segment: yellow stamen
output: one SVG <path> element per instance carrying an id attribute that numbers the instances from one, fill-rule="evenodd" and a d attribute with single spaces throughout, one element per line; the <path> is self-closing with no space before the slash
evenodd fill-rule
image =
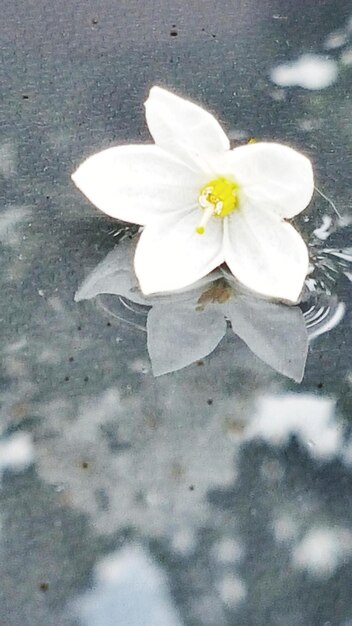
<path id="1" fill-rule="evenodd" d="M 238 193 L 239 187 L 237 183 L 227 178 L 221 177 L 210 181 L 201 190 L 198 200 L 200 208 L 205 211 L 196 230 L 197 234 L 204 234 L 205 226 L 211 217 L 219 218 L 223 218 L 231 214 L 234 210 L 238 208 Z"/>
<path id="2" fill-rule="evenodd" d="M 205 227 L 210 218 L 212 217 L 213 213 L 213 206 L 209 206 L 204 209 L 204 211 L 198 227 L 196 228 L 196 232 L 199 234 L 204 234 L 205 230 Z"/>

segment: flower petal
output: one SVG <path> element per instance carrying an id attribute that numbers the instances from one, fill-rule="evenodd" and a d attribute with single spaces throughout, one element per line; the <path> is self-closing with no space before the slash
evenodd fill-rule
<path id="1" fill-rule="evenodd" d="M 222 170 L 222 174 L 227 173 L 232 174 L 243 190 L 244 198 L 250 202 L 286 218 L 291 218 L 305 209 L 310 202 L 314 189 L 314 183 L 312 165 L 308 158 L 291 148 L 277 143 L 263 143 L 248 144 L 237 148 L 222 156 L 217 164 L 217 169 Z"/>
<path id="2" fill-rule="evenodd" d="M 234 333 L 238 335 L 258 357 L 282 374 L 291 378 L 297 382 L 301 382 L 304 372 L 308 349 L 308 335 L 303 314 L 299 307 L 291 307 L 243 295 L 239 295 L 229 299 L 222 307 L 231 322 Z"/>
<path id="3" fill-rule="evenodd" d="M 284 222 L 274 214 L 248 205 L 245 210 L 235 211 L 226 221 L 224 231 L 224 248 L 225 260 L 234 276 L 244 285 L 255 292 L 271 297 L 292 302 L 297 302 L 308 270 L 308 252 L 304 241 L 295 229 L 289 224 Z"/>
<path id="4" fill-rule="evenodd" d="M 146 108 L 146 118 L 150 132 L 156 144 L 180 157 L 188 157 L 190 162 L 199 161 L 208 154 L 223 152 L 230 149 L 229 140 L 214 116 L 199 106 L 168 91 L 156 86 L 150 90 L 149 97 L 145 104 Z"/>
<path id="5" fill-rule="evenodd" d="M 226 332 L 226 322 L 222 312 L 214 307 L 208 307 L 202 311 L 197 311 L 194 302 L 186 303 L 171 303 L 155 305 L 149 312 L 147 322 L 148 350 L 154 375 L 157 376 L 178 370 L 189 365 L 195 361 L 206 356 L 214 350 Z"/>
<path id="6" fill-rule="evenodd" d="M 165 213 L 176 212 L 196 204 L 199 190 L 204 182 L 204 176 L 193 171 L 185 164 L 155 145 L 127 145 L 108 149 L 94 155 L 83 162 L 72 176 L 73 181 L 92 203 L 105 213 L 120 220 L 143 225 Z"/>
<path id="7" fill-rule="evenodd" d="M 222 249 L 222 238 L 223 234 L 222 221 L 213 219 L 208 225 L 203 235 L 197 234 L 196 228 L 199 224 L 201 213 L 198 208 L 181 216 L 170 216 L 147 226 L 142 233 L 136 249 L 135 260 L 135 270 L 143 293 L 146 294 L 177 290 L 192 284 L 207 274 L 224 261 Z"/>

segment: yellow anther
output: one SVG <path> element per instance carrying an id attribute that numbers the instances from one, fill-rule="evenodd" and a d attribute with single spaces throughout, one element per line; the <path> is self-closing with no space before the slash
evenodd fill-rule
<path id="1" fill-rule="evenodd" d="M 227 216 L 233 212 L 238 206 L 238 191 L 239 187 L 237 183 L 232 180 L 222 177 L 209 181 L 201 190 L 198 200 L 200 208 L 204 210 L 204 213 L 200 221 L 199 227 L 195 229 L 198 234 L 204 234 L 204 227 L 211 217 L 222 218 Z"/>

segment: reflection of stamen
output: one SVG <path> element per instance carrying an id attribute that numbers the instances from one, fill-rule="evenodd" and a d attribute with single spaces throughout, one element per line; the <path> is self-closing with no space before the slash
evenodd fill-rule
<path id="1" fill-rule="evenodd" d="M 204 234 L 206 225 L 213 214 L 214 213 L 214 209 L 213 205 L 211 205 L 204 209 L 204 212 L 200 221 L 199 225 L 196 229 L 196 231 L 199 235 Z"/>

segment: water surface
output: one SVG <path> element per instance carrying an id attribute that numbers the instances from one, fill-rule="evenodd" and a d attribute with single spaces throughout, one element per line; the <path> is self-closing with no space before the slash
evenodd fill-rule
<path id="1" fill-rule="evenodd" d="M 0 442 L 0 549 L 1 557 L 0 620 L 4 625 L 165 626 L 351 626 L 352 536 L 351 343 L 351 272 L 348 259 L 351 247 L 351 5 L 346 1 L 290 2 L 215 2 L 135 2 L 65 3 L 65 7 L 7 0 L 3 5 L 1 84 L 2 132 L 0 146 L 1 203 L 2 363 Z M 145 309 L 127 310 L 117 296 L 74 302 L 74 295 L 81 284 L 115 246 L 117 223 L 97 212 L 73 187 L 69 175 L 87 155 L 117 143 L 149 141 L 142 104 L 151 85 L 157 83 L 202 103 L 218 116 L 235 145 L 252 137 L 283 142 L 305 152 L 312 159 L 319 188 L 337 207 L 341 220 L 328 202 L 317 193 L 310 210 L 295 221 L 310 246 L 315 268 L 310 284 L 312 295 L 300 307 L 311 339 L 302 383 L 282 374 L 289 353 L 296 348 L 296 320 L 286 321 L 280 369 L 268 364 L 268 344 L 261 344 L 260 356 L 229 328 L 210 355 L 155 378 L 148 350 Z M 313 54 L 314 77 L 309 72 L 302 56 Z M 314 62 L 328 61 L 330 74 Z"/>

